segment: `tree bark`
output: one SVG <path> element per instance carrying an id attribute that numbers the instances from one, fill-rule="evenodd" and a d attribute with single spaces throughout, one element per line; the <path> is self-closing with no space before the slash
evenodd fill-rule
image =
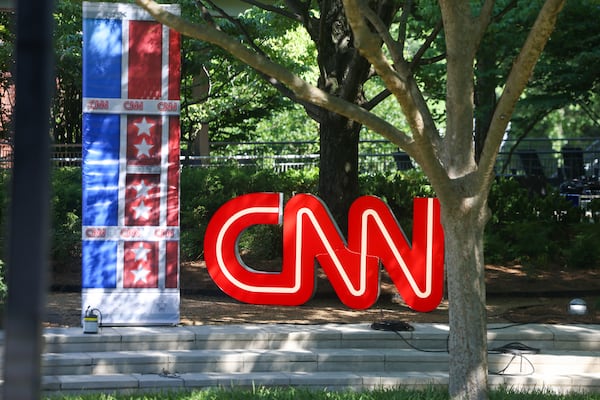
<path id="1" fill-rule="evenodd" d="M 319 195 L 328 206 L 333 217 L 344 234 L 347 230 L 347 214 L 351 204 L 359 195 L 358 170 L 358 148 L 361 125 L 335 113 L 324 110 L 318 115 L 320 143 L 319 184 Z M 362 57 L 354 46 L 352 31 L 346 19 L 342 0 L 322 0 L 319 2 L 321 14 L 317 44 L 320 75 L 318 83 L 319 89 L 357 105 L 362 105 L 365 101 L 362 87 L 369 77 L 370 63 Z"/>
<path id="2" fill-rule="evenodd" d="M 348 211 L 352 203 L 359 196 L 358 167 L 358 149 L 360 125 L 338 115 L 327 112 L 320 124 L 320 148 L 319 195 L 328 207 L 334 219 L 344 234 L 347 232 L 347 219 Z"/>
<path id="3" fill-rule="evenodd" d="M 485 203 L 475 202 L 471 207 L 466 200 L 460 202 L 451 202 L 457 205 L 442 207 L 442 212 L 445 240 L 445 255 L 448 290 L 450 334 L 449 339 L 449 371 L 451 378 L 449 382 L 449 392 L 452 399 L 487 399 L 487 351 L 486 300 L 484 274 L 483 241 L 484 229 L 489 216 L 489 212 Z"/>
<path id="4" fill-rule="evenodd" d="M 496 103 L 496 90 L 498 83 L 494 71 L 496 67 L 495 62 L 496 59 L 494 47 L 485 44 L 478 50 L 475 75 L 476 73 L 475 94 L 475 124 L 474 131 L 475 159 L 478 163 L 485 142 Z"/>

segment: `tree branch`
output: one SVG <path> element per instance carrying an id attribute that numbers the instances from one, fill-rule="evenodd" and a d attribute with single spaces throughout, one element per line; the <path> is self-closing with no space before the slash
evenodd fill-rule
<path id="1" fill-rule="evenodd" d="M 157 21 L 174 29 L 183 34 L 215 45 L 223 49 L 249 66 L 277 80 L 282 83 L 296 94 L 298 98 L 348 118 L 368 127 L 394 143 L 413 152 L 413 142 L 410 137 L 383 119 L 354 104 L 331 95 L 313 86 L 285 68 L 248 48 L 238 41 L 224 33 L 210 26 L 193 24 L 165 10 L 152 0 L 136 0 L 136 3 L 150 13 Z"/>
<path id="2" fill-rule="evenodd" d="M 434 29 L 416 53 L 410 63 L 410 68 L 412 72 L 414 70 L 415 66 L 424 64 L 421 64 L 421 60 L 424 54 L 431 46 L 433 42 L 443 28 L 443 24 L 441 20 L 440 20 Z"/>
<path id="3" fill-rule="evenodd" d="M 315 29 L 313 25 L 314 19 L 310 17 L 309 10 L 310 2 L 305 3 L 300 0 L 285 0 L 285 4 L 293 12 L 289 12 L 285 7 L 278 7 L 263 3 L 256 0 L 239 0 L 242 2 L 254 6 L 263 10 L 271 12 L 297 22 L 303 25 L 311 37 L 315 40 Z"/>
<path id="4" fill-rule="evenodd" d="M 306 26 L 309 18 L 309 12 L 308 3 L 304 3 L 299 0 L 284 0 L 287 7 L 291 9 L 296 17 L 296 20 Z"/>
<path id="5" fill-rule="evenodd" d="M 395 142 L 423 167 L 429 175 L 443 179 L 443 169 L 436 154 L 439 138 L 435 125 L 425 101 L 413 78 L 408 72 L 407 67 L 394 69 L 388 62 L 381 48 L 381 38 L 373 33 L 363 17 L 361 10 L 360 0 L 343 0 L 346 16 L 354 32 L 355 46 L 371 63 L 388 88 L 398 101 L 411 128 L 412 135 L 416 145 L 415 151 L 404 148 L 400 143 Z"/>
<path id="6" fill-rule="evenodd" d="M 498 21 L 502 19 L 509 11 L 516 8 L 517 6 L 518 0 L 513 0 L 505 6 L 503 10 L 502 10 L 497 14 L 493 16 L 493 21 Z"/>
<path id="7" fill-rule="evenodd" d="M 477 20 L 477 34 L 476 47 L 478 47 L 481 42 L 489 24 L 491 20 L 494 6 L 496 2 L 495 0 L 486 0 L 482 7 L 480 14 Z"/>
<path id="8" fill-rule="evenodd" d="M 443 159 L 448 168 L 449 175 L 453 178 L 464 177 L 476 170 L 477 166 L 475 162 L 473 140 L 474 98 L 474 62 L 477 48 L 475 39 L 478 34 L 476 20 L 472 13 L 472 2 L 460 0 L 439 0 L 439 3 L 443 21 L 447 56 L 446 61 L 446 100 L 445 104 L 446 114 L 446 122 L 444 140 L 444 150 Z"/>
<path id="9" fill-rule="evenodd" d="M 410 15 L 413 4 L 413 0 L 406 0 L 403 6 L 403 10 L 400 18 L 398 30 L 398 39 L 397 41 L 402 53 L 404 50 L 405 46 L 407 29 L 408 25 L 408 19 Z"/>
<path id="10" fill-rule="evenodd" d="M 388 88 L 384 89 L 371 99 L 367 102 L 362 105 L 366 110 L 371 110 L 391 95 L 391 92 Z"/>
<path id="11" fill-rule="evenodd" d="M 504 133 L 517 102 L 524 90 L 539 58 L 554 28 L 557 18 L 566 0 L 546 0 L 520 52 L 515 61 L 507 79 L 503 92 L 499 99 L 494 112 L 480 159 L 480 170 L 488 187 L 492 184 L 494 172 L 493 168 Z"/>
<path id="12" fill-rule="evenodd" d="M 509 165 L 513 155 L 518 146 L 522 141 L 531 131 L 535 126 L 539 122 L 548 115 L 555 110 L 544 110 L 536 113 L 531 119 L 520 134 L 515 142 L 509 151 L 506 161 L 501 170 L 501 174 L 505 174 L 506 169 Z"/>
<path id="13" fill-rule="evenodd" d="M 292 91 L 276 79 L 257 70 L 257 73 L 267 82 L 283 95 L 293 101 L 298 103 L 304 107 L 310 117 L 318 122 L 319 108 L 298 98 L 293 91 Z M 213 7 L 225 18 L 238 28 L 245 38 L 252 49 L 258 54 L 266 58 L 269 58 L 267 54 L 258 46 L 248 31 L 238 18 L 233 17 L 227 14 L 224 10 L 219 7 L 211 0 L 203 0 L 210 4 Z M 216 25 L 215 29 L 219 29 Z"/>
<path id="14" fill-rule="evenodd" d="M 215 22 L 213 17 L 210 12 L 206 7 L 201 1 L 202 0 L 196 0 L 196 6 L 199 8 L 203 18 L 205 22 L 209 24 L 217 29 L 219 29 L 218 25 Z M 221 13 L 225 13 L 222 11 L 221 9 Z"/>
<path id="15" fill-rule="evenodd" d="M 398 65 L 406 63 L 403 56 L 403 47 L 401 46 L 392 38 L 388 28 L 378 15 L 370 8 L 366 2 L 361 1 L 357 3 L 360 10 L 368 21 L 374 26 L 377 32 L 387 47 L 389 51 L 394 64 Z"/>
<path id="16" fill-rule="evenodd" d="M 290 19 L 298 22 L 302 22 L 298 14 L 288 12 L 285 8 L 281 7 L 277 7 L 254 0 L 240 0 L 243 2 L 259 8 L 266 11 L 272 12 Z"/>
<path id="17" fill-rule="evenodd" d="M 446 53 L 443 53 L 436 56 L 428 58 L 422 59 L 420 60 L 419 64 L 420 66 L 425 65 L 429 65 L 437 63 L 442 60 L 446 59 L 447 55 Z M 411 64 L 411 69 L 413 68 L 412 65 L 412 61 Z"/>
<path id="18" fill-rule="evenodd" d="M 600 115 L 593 110 L 588 104 L 580 100 L 576 101 L 576 102 L 588 116 L 595 126 L 600 127 Z"/>

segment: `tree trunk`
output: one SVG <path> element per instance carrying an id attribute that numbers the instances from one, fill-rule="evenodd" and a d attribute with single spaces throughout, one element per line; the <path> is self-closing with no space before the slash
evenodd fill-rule
<path id="1" fill-rule="evenodd" d="M 474 129 L 475 159 L 478 163 L 487 135 L 496 104 L 496 89 L 498 86 L 496 75 L 494 71 L 496 67 L 495 62 L 495 52 L 493 46 L 484 45 L 479 50 L 476 65 L 476 71 L 475 94 L 474 98 L 475 106 L 475 124 Z"/>
<path id="2" fill-rule="evenodd" d="M 351 204 L 359 194 L 358 179 L 358 148 L 360 125 L 336 114 L 324 110 L 319 114 L 320 134 L 319 195 L 328 206 L 331 213 L 343 233 L 347 232 L 347 213 Z M 363 85 L 369 76 L 370 65 L 353 46 L 352 32 L 344 13 L 342 0 L 321 0 L 320 5 L 321 15 L 319 28 L 318 53 L 318 60 L 320 72 L 318 88 L 358 105 L 364 102 Z"/>
<path id="3" fill-rule="evenodd" d="M 327 205 L 332 215 L 343 233 L 347 234 L 347 217 L 350 206 L 359 195 L 358 172 L 358 149 L 360 125 L 346 119 L 336 114 L 326 113 L 320 124 L 320 160 L 319 183 L 319 195 Z"/>
<path id="4" fill-rule="evenodd" d="M 487 371 L 486 304 L 484 273 L 483 240 L 484 229 L 489 213 L 485 202 L 469 206 L 465 201 L 456 207 L 448 206 L 442 202 L 442 214 L 445 236 L 445 256 L 447 272 L 450 329 L 449 344 L 449 365 L 450 371 L 449 392 L 452 399 L 487 399 Z"/>

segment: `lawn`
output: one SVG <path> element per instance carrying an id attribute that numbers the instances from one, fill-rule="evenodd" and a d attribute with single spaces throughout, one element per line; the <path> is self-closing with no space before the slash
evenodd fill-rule
<path id="1" fill-rule="evenodd" d="M 316 390 L 293 388 L 270 388 L 260 387 L 252 389 L 209 389 L 190 392 L 176 392 L 153 394 L 127 395 L 117 395 L 103 394 L 61 397 L 50 397 L 46 399 L 87 400 L 204 400 L 246 400 L 250 399 L 261 400 L 393 400 L 444 400 L 449 398 L 447 389 L 434 387 L 422 390 L 396 389 L 390 389 L 358 392 L 350 391 L 338 391 Z M 587 400 L 600 399 L 600 393 L 580 393 L 556 394 L 545 391 L 520 392 L 507 389 L 490 391 L 490 400 Z"/>

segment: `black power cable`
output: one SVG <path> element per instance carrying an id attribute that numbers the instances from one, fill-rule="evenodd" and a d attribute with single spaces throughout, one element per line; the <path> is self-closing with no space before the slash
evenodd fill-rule
<path id="1" fill-rule="evenodd" d="M 433 350 L 423 349 L 416 346 L 409 342 L 400 332 L 405 331 L 414 331 L 414 327 L 407 323 L 402 321 L 398 321 L 382 320 L 371 324 L 371 329 L 377 330 L 388 331 L 392 331 L 403 340 L 405 344 L 406 344 L 413 349 L 421 352 L 436 353 L 448 353 L 448 337 L 446 343 L 446 350 Z"/>
<path id="2" fill-rule="evenodd" d="M 500 375 L 506 374 L 507 369 L 518 356 L 521 362 L 519 375 L 530 375 L 535 372 L 535 368 L 533 364 L 529 359 L 524 356 L 527 354 L 539 354 L 541 349 L 528 346 L 519 342 L 512 342 L 505 345 L 488 350 L 488 354 L 510 354 L 512 357 L 504 368 L 495 372 L 490 373 Z M 407 345 L 411 348 L 419 352 L 438 353 L 449 353 L 449 334 L 446 338 L 446 350 L 432 350 L 419 348 L 408 341 L 400 332 L 406 331 L 413 332 L 415 327 L 403 321 L 380 320 L 371 324 L 371 330 L 392 331 Z M 531 372 L 523 374 L 523 360 L 531 367 Z"/>
<path id="3" fill-rule="evenodd" d="M 535 368 L 533 364 L 525 355 L 528 354 L 539 354 L 541 349 L 528 346 L 519 342 L 512 342 L 505 345 L 489 350 L 488 354 L 507 354 L 512 355 L 512 357 L 504 368 L 491 374 L 502 375 L 506 375 L 506 371 L 517 357 L 520 359 L 520 366 L 519 375 L 530 375 L 535 372 Z M 523 361 L 527 362 L 531 369 L 531 371 L 527 373 L 523 373 Z"/>
<path id="4" fill-rule="evenodd" d="M 382 320 L 383 321 L 373 322 L 371 328 L 375 330 L 392 331 L 396 332 L 397 331 L 414 331 L 414 327 L 407 323 L 402 321 L 398 321 Z"/>

